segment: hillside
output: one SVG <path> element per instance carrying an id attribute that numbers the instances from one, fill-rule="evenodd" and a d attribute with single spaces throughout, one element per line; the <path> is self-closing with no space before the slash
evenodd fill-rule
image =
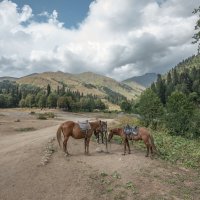
<path id="1" fill-rule="evenodd" d="M 194 55 L 184 60 L 175 66 L 176 70 L 179 72 L 181 72 L 185 69 L 192 69 L 194 66 L 197 70 L 198 69 L 200 68 L 200 55 Z"/>
<path id="2" fill-rule="evenodd" d="M 75 74 L 65 73 L 58 71 L 60 72 L 46 72 L 38 74 L 35 74 L 20 78 L 17 81 L 17 83 L 22 84 L 30 84 L 41 87 L 46 88 L 49 83 L 54 91 L 55 90 L 56 90 L 59 85 L 60 88 L 64 84 L 66 88 L 68 88 L 74 91 L 79 91 L 84 93 L 85 94 L 93 94 L 99 96 L 100 98 L 104 98 L 106 96 L 110 94 L 106 91 L 111 90 L 115 93 L 125 96 L 128 99 L 133 99 L 141 93 L 144 89 L 143 87 L 138 84 L 133 85 L 129 86 L 124 83 L 117 82 L 117 81 L 111 78 L 105 77 L 106 76 L 96 74 L 91 72 L 87 72 L 79 74 Z"/>
<path id="3" fill-rule="evenodd" d="M 8 80 L 11 81 L 16 81 L 18 78 L 6 76 L 4 77 L 0 77 L 0 81 Z"/>
<path id="4" fill-rule="evenodd" d="M 133 86 L 131 85 L 136 83 L 143 86 L 147 88 L 148 87 L 155 81 L 156 81 L 157 77 L 157 74 L 155 73 L 147 73 L 141 76 L 132 77 L 123 81 L 123 83 L 128 84 L 129 86 Z"/>
<path id="5" fill-rule="evenodd" d="M 167 101 L 170 95 L 175 91 L 181 92 L 188 96 L 191 102 L 192 102 L 196 105 L 199 105 L 200 99 L 200 55 L 196 55 L 188 58 L 184 60 L 178 64 L 163 76 L 158 76 L 158 78 L 156 82 L 151 87 L 154 92 L 160 97 L 162 103 L 165 104 Z"/>

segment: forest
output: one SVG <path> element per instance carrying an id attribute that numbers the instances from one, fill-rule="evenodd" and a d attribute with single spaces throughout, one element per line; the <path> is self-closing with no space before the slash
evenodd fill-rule
<path id="1" fill-rule="evenodd" d="M 59 86 L 56 91 L 51 91 L 51 86 L 48 84 L 46 89 L 44 89 L 31 85 L 24 84 L 20 85 L 15 82 L 5 80 L 0 83 L 0 108 L 26 107 L 33 108 L 31 107 L 46 108 L 55 108 L 57 107 L 67 111 L 86 111 L 91 112 L 96 109 L 97 110 L 105 110 L 106 106 L 103 102 L 94 95 L 88 94 L 89 95 L 84 95 L 78 91 L 72 91 L 63 85 L 60 89 Z"/>
<path id="2" fill-rule="evenodd" d="M 134 108 L 142 117 L 145 125 L 157 129 L 161 127 L 167 129 L 171 134 L 185 136 L 183 137 L 193 138 L 200 137 L 200 71 L 200 55 L 196 55 L 183 61 L 171 70 L 164 76 L 158 75 L 156 82 L 152 84 L 150 88 L 143 92 L 138 102 L 134 104 Z"/>

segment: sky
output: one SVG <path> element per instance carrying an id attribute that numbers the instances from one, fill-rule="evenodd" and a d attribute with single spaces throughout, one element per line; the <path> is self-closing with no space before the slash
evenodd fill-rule
<path id="1" fill-rule="evenodd" d="M 182 60 L 197 53 L 197 46 L 191 43 L 194 32 L 194 26 L 199 16 L 192 14 L 193 9 L 199 7 L 199 0 L 98 0 L 42 0 L 38 1 L 32 0 L 4 0 L 0 2 L 0 76 L 10 76 L 19 77 L 33 73 L 39 73 L 47 71 L 61 71 L 71 73 L 79 73 L 91 71 L 100 74 L 105 75 L 120 81 L 131 77 L 140 75 L 151 72 L 159 73 L 163 74 L 173 67 Z"/>

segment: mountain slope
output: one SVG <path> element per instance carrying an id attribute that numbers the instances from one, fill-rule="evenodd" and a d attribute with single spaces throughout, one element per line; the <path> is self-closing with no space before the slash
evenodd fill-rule
<path id="1" fill-rule="evenodd" d="M 154 92 L 158 95 L 161 100 L 161 102 L 165 105 L 168 100 L 169 97 L 174 91 L 183 93 L 187 96 L 189 97 L 190 101 L 194 103 L 194 105 L 199 105 L 200 99 L 200 55 L 196 55 L 188 58 L 179 63 L 165 74 L 159 77 L 157 81 L 151 87 Z"/>
<path id="2" fill-rule="evenodd" d="M 198 69 L 200 68 L 200 55 L 194 55 L 184 60 L 175 66 L 176 70 L 179 72 L 181 72 L 185 69 L 192 69 L 194 67 Z"/>
<path id="3" fill-rule="evenodd" d="M 125 83 L 129 85 L 133 84 L 131 83 L 136 83 L 141 85 L 145 87 L 149 87 L 155 80 L 156 82 L 157 76 L 157 74 L 155 73 L 147 73 L 141 76 L 138 76 L 127 79 L 123 81 Z"/>
<path id="4" fill-rule="evenodd" d="M 0 81 L 8 80 L 11 81 L 16 81 L 18 78 L 6 76 L 4 77 L 0 77 Z"/>
<path id="5" fill-rule="evenodd" d="M 61 87 L 65 84 L 65 87 L 70 89 L 74 91 L 79 91 L 84 93 L 85 94 L 91 94 L 99 96 L 100 98 L 104 98 L 108 95 L 107 90 L 107 88 L 113 91 L 117 94 L 118 93 L 128 98 L 126 99 L 133 99 L 141 93 L 144 89 L 143 87 L 138 84 L 133 85 L 129 86 L 124 83 L 117 82 L 117 81 L 111 78 L 109 78 L 105 76 L 96 74 L 91 72 L 87 72 L 79 74 L 75 74 L 65 73 L 58 71 L 60 72 L 46 72 L 38 74 L 28 75 L 30 76 L 23 77 L 17 80 L 17 83 L 22 84 L 30 84 L 44 88 L 46 88 L 49 83 L 54 91 L 55 90 L 56 90 L 58 86 Z"/>

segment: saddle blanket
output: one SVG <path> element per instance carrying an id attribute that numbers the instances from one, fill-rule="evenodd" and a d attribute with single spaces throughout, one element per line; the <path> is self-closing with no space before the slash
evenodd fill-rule
<path id="1" fill-rule="evenodd" d="M 137 135 L 138 135 L 138 128 L 139 127 L 135 126 L 126 125 L 124 128 L 124 133 L 127 135 L 132 135 L 130 134 Z"/>
<path id="2" fill-rule="evenodd" d="M 80 122 L 78 121 L 79 128 L 80 126 L 81 131 L 86 131 L 91 129 L 90 122 L 89 124 L 88 120 Z"/>

